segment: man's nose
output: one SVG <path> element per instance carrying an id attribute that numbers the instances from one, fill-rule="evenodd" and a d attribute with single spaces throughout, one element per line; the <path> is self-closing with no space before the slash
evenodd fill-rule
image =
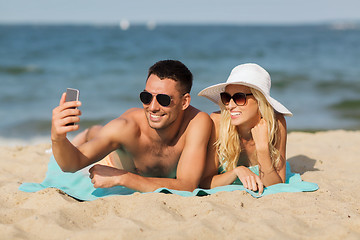
<path id="1" fill-rule="evenodd" d="M 149 105 L 149 110 L 152 111 L 156 111 L 160 109 L 160 106 L 156 99 L 156 97 L 153 97 L 153 98 Z"/>

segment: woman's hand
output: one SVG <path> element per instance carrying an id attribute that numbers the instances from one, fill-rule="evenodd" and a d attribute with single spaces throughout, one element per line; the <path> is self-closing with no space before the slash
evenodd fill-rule
<path id="1" fill-rule="evenodd" d="M 255 148 L 256 146 L 257 151 L 267 151 L 269 150 L 269 146 L 268 127 L 267 122 L 263 119 L 261 119 L 257 125 L 251 129 L 252 136 L 255 143 Z"/>
<path id="2" fill-rule="evenodd" d="M 255 191 L 259 190 L 259 191 L 260 196 L 263 192 L 264 186 L 259 176 L 254 173 L 249 169 L 248 168 L 243 166 L 239 166 L 233 170 L 242 183 L 244 187 L 250 190 Z"/>

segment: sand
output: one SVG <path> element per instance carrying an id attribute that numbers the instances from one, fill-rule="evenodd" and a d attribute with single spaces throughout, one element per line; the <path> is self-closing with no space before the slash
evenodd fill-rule
<path id="1" fill-rule="evenodd" d="M 339 130 L 313 133 L 291 132 L 288 136 L 287 158 L 294 172 L 300 173 L 303 180 L 317 183 L 320 188 L 316 192 L 286 193 L 273 194 L 256 199 L 243 191 L 223 192 L 203 197 L 185 197 L 156 193 L 109 197 L 87 202 L 80 202 L 54 189 L 47 189 L 34 193 L 20 192 L 18 188 L 22 182 L 41 182 L 45 176 L 49 154 L 45 151 L 51 147 L 49 143 L 19 146 L 7 146 L 3 143 L 0 147 L 0 239 L 178 239 L 360 239 L 360 194 L 359 190 L 360 178 L 360 131 L 348 131 Z"/>

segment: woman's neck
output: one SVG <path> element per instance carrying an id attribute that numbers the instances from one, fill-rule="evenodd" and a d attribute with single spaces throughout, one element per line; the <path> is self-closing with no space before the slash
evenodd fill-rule
<path id="1" fill-rule="evenodd" d="M 251 129 L 256 125 L 252 126 L 248 126 L 242 125 L 243 126 L 238 126 L 236 127 L 240 137 L 240 139 L 243 139 L 247 141 L 251 140 L 252 138 Z"/>
<path id="2" fill-rule="evenodd" d="M 247 140 L 247 141 L 252 140 L 252 138 L 251 129 L 255 127 L 260 121 L 261 119 L 261 115 L 253 117 L 256 119 L 251 120 L 246 123 L 236 126 L 236 128 L 239 134 L 240 138 Z"/>

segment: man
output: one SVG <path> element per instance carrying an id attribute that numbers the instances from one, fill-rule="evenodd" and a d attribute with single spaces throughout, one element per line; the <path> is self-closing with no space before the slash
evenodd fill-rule
<path id="1" fill-rule="evenodd" d="M 78 130 L 79 125 L 68 125 L 68 123 L 79 122 L 81 113 L 79 109 L 73 109 L 81 105 L 79 101 L 65 102 L 66 92 L 62 95 L 59 106 L 53 110 L 51 137 L 54 157 L 63 171 L 74 172 L 98 161 L 117 149 L 121 149 L 130 156 L 137 173 L 133 173 L 126 170 L 98 164 L 94 165 L 90 170 L 90 177 L 95 188 L 105 188 L 120 185 L 142 192 L 153 191 L 161 187 L 172 189 L 192 191 L 198 186 L 204 167 L 207 148 L 212 126 L 212 121 L 206 113 L 202 112 L 190 105 L 190 92 L 192 84 L 192 74 L 185 65 L 178 61 L 170 60 L 164 60 L 156 63 L 150 68 L 144 91 L 140 94 L 140 98 L 143 103 L 143 109 L 132 108 L 100 129 L 91 140 L 76 147 L 66 138 L 66 133 Z M 176 178 L 166 177 L 176 170 Z"/>

